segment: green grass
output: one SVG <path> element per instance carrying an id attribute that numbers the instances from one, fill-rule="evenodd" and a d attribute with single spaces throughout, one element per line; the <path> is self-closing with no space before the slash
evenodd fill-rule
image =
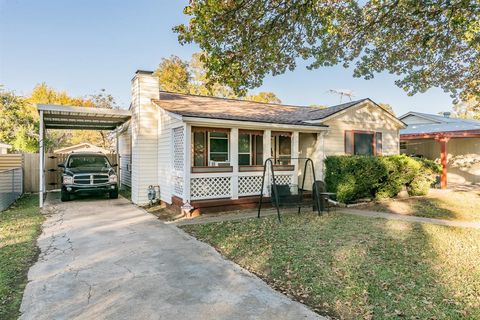
<path id="1" fill-rule="evenodd" d="M 343 319 L 480 319 L 480 230 L 458 228 L 360 217 L 338 214 L 331 214 L 318 217 L 312 214 L 299 215 L 285 215 L 283 223 L 279 224 L 274 217 L 199 225 L 184 226 L 183 229 L 196 237 L 209 243 L 228 258 L 263 278 L 272 286 L 304 303 L 321 314 Z"/>
<path id="2" fill-rule="evenodd" d="M 0 319 L 16 319 L 18 316 L 23 292 L 27 282 L 27 273 L 29 268 L 35 261 L 38 253 L 38 249 L 36 245 L 36 240 L 40 233 L 42 224 L 44 217 L 39 213 L 38 202 L 38 196 L 32 195 L 28 195 L 22 197 L 8 209 L 0 213 Z"/>
<path id="3" fill-rule="evenodd" d="M 450 220 L 469 221 L 480 221 L 480 192 L 476 191 L 450 191 L 432 190 L 428 196 L 422 197 L 415 197 L 403 199 L 390 199 L 382 201 L 369 203 L 355 208 L 387 212 L 424 217 Z"/>

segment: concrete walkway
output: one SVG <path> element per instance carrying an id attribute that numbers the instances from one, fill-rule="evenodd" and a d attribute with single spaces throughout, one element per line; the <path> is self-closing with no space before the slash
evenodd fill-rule
<path id="1" fill-rule="evenodd" d="M 470 228 L 480 229 L 480 222 L 458 221 L 447 220 L 430 218 L 413 216 L 381 212 L 365 210 L 354 209 L 348 208 L 337 208 L 338 212 L 354 215 L 367 217 L 378 218 L 382 218 L 392 220 L 397 220 L 413 222 L 426 223 L 441 225 L 457 227 Z"/>
<path id="2" fill-rule="evenodd" d="M 211 247 L 193 238 L 174 226 L 164 224 L 153 216 L 133 206 L 126 199 L 110 200 L 103 199 L 77 200 L 66 203 L 61 203 L 50 197 L 47 201 L 50 214 L 43 227 L 43 232 L 38 242 L 41 251 L 38 261 L 29 271 L 29 282 L 25 291 L 21 307 L 22 319 L 251 319 L 317 319 L 322 318 L 304 306 L 273 290 L 258 278 L 231 262 L 224 259 Z"/>
<path id="3" fill-rule="evenodd" d="M 363 210 L 348 208 L 337 208 L 335 212 L 373 218 L 382 218 L 392 220 L 397 220 L 421 223 L 425 223 L 449 226 L 467 228 L 471 228 L 480 229 L 480 221 L 475 221 L 471 222 L 467 221 L 457 221 L 429 218 L 382 212 L 367 210 Z M 175 221 L 167 222 L 167 224 L 172 224 L 177 226 L 198 224 L 205 224 L 226 221 L 232 221 L 257 217 L 257 209 L 253 210 L 243 210 L 236 212 L 225 213 L 219 214 L 203 215 L 197 218 L 191 219 L 180 219 Z M 270 208 L 268 209 L 262 210 L 261 215 L 263 217 L 277 214 L 275 209 Z M 286 210 L 282 209 L 280 214 L 296 214 L 297 210 L 295 208 Z M 305 208 L 301 210 L 304 213 L 310 209 Z M 311 214 L 317 214 L 316 212 Z"/>

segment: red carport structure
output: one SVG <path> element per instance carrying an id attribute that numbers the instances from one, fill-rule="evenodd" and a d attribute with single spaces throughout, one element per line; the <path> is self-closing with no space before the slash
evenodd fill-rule
<path id="1" fill-rule="evenodd" d="M 480 121 L 455 118 L 451 118 L 449 112 L 442 115 L 433 115 L 414 112 L 410 112 L 398 118 L 407 124 L 407 128 L 400 131 L 401 152 L 412 155 L 421 156 L 433 160 L 438 160 L 442 166 L 442 172 L 440 181 L 442 190 L 447 187 L 447 177 L 449 174 L 449 160 L 455 157 L 468 155 L 469 159 L 473 159 L 473 164 L 478 163 L 480 169 Z M 455 168 L 455 172 L 457 176 L 461 176 L 465 183 L 476 183 L 480 182 L 480 174 L 470 163 L 469 166 Z"/>

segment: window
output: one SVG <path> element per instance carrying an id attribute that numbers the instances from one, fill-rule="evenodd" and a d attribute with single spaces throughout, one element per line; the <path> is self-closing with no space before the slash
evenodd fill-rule
<path id="1" fill-rule="evenodd" d="M 194 132 L 193 138 L 194 146 L 194 166 L 206 166 L 206 145 L 207 147 L 205 136 L 206 138 L 206 132 Z"/>
<path id="2" fill-rule="evenodd" d="M 209 132 L 209 161 L 222 162 L 227 162 L 229 159 L 229 142 L 227 133 L 215 132 Z"/>
<path id="3" fill-rule="evenodd" d="M 67 167 L 72 169 L 77 168 L 94 168 L 99 169 L 110 168 L 110 164 L 106 156 L 102 155 L 96 155 L 71 155 L 68 159 Z"/>
<path id="4" fill-rule="evenodd" d="M 193 134 L 193 162 L 194 166 L 208 166 L 213 164 L 211 162 L 229 162 L 229 135 L 224 129 L 204 128 L 197 128 L 192 128 Z"/>
<path id="5" fill-rule="evenodd" d="M 239 159 L 238 160 L 239 165 L 251 165 L 251 135 L 247 134 L 241 134 L 239 135 L 239 139 L 238 148 L 239 146 L 238 155 Z"/>
<path id="6" fill-rule="evenodd" d="M 239 135 L 238 152 L 238 161 L 239 165 L 263 165 L 263 136 L 260 134 L 243 133 L 241 131 Z"/>
<path id="7" fill-rule="evenodd" d="M 365 156 L 381 155 L 383 151 L 383 137 L 381 132 L 357 131 L 345 131 L 345 153 L 353 155 L 367 155 Z"/>
<path id="8" fill-rule="evenodd" d="M 271 143 L 272 147 L 272 155 L 274 159 L 274 164 L 281 165 L 289 165 L 291 162 L 291 134 L 287 132 L 283 133 L 284 132 L 272 132 L 272 139 Z"/>
<path id="9" fill-rule="evenodd" d="M 354 154 L 357 155 L 374 155 L 374 147 L 373 142 L 374 138 L 374 134 L 370 133 L 354 133 Z"/>

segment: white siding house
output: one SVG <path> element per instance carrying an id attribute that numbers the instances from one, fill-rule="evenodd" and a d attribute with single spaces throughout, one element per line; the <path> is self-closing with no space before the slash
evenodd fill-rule
<path id="1" fill-rule="evenodd" d="M 299 184 L 303 176 L 304 157 L 314 160 L 317 180 L 323 177 L 323 161 L 326 155 L 355 154 L 379 155 L 399 153 L 399 129 L 404 127 L 403 123 L 368 98 L 324 109 L 312 107 L 290 106 L 174 93 L 161 91 L 156 77 L 150 72 L 138 71 L 132 81 L 131 121 L 119 133 L 119 140 L 121 171 L 128 173 L 126 159 L 130 155 L 132 202 L 139 204 L 148 203 L 148 186 L 159 186 L 161 199 L 164 203 L 179 205 L 189 201 L 194 207 L 236 206 L 243 207 L 257 202 L 261 186 L 263 166 L 266 159 L 273 158 L 277 182 L 283 184 Z M 306 177 L 307 190 L 313 182 L 309 173 Z M 130 180 L 122 175 L 121 179 L 127 184 Z"/>

